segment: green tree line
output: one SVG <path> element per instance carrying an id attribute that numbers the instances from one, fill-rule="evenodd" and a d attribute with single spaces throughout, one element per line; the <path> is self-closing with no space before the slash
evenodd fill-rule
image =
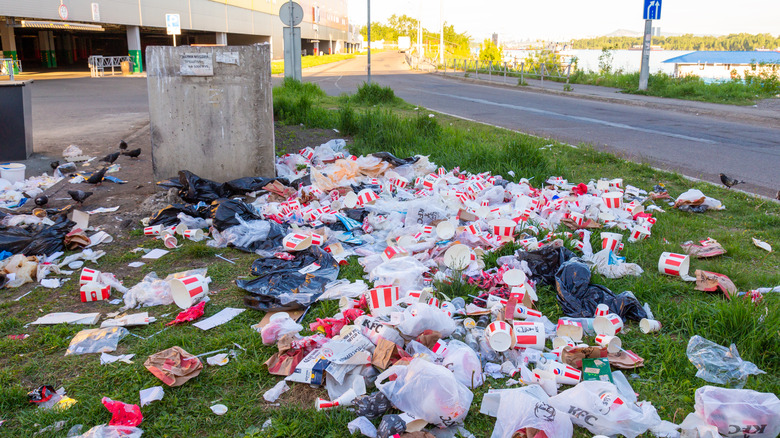
<path id="1" fill-rule="evenodd" d="M 413 45 L 417 44 L 417 39 L 418 19 L 405 15 L 392 15 L 386 24 L 375 22 L 371 22 L 371 41 L 382 40 L 389 43 L 396 42 L 399 36 L 409 36 Z M 446 54 L 457 57 L 468 57 L 469 53 L 469 44 L 472 38 L 465 32 L 460 33 L 455 30 L 453 25 L 448 25 L 445 21 L 444 30 L 444 38 L 446 50 Z M 423 32 L 422 43 L 427 45 L 438 46 L 440 39 L 440 33 L 423 28 Z M 363 26 L 360 31 L 364 38 L 367 38 L 367 27 Z"/>
<path id="2" fill-rule="evenodd" d="M 696 36 L 689 34 L 680 36 L 660 37 L 653 37 L 651 44 L 660 46 L 667 50 L 716 50 L 739 51 L 750 51 L 761 48 L 772 49 L 780 47 L 780 37 L 774 37 L 770 34 L 753 34 L 741 33 L 722 36 Z M 605 48 L 620 49 L 628 49 L 641 44 L 641 37 L 602 37 L 572 40 L 573 49 L 601 49 Z"/>

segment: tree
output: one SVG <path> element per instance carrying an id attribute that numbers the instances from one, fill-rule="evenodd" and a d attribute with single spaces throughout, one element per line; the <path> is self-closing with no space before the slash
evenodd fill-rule
<path id="1" fill-rule="evenodd" d="M 502 58 L 502 50 L 497 46 L 493 43 L 491 39 L 485 39 L 480 47 L 479 58 L 480 61 L 484 61 L 486 62 L 491 61 L 495 63 L 497 62 L 501 62 Z"/>

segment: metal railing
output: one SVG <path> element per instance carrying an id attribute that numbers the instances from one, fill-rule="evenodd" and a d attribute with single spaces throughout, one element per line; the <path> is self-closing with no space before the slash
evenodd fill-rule
<path id="1" fill-rule="evenodd" d="M 88 62 L 90 69 L 91 77 L 100 77 L 104 76 L 106 68 L 110 68 L 112 77 L 115 73 L 115 68 L 120 67 L 120 74 L 121 72 L 121 63 L 127 61 L 132 63 L 131 56 L 109 56 L 93 55 L 88 57 Z"/>
<path id="2" fill-rule="evenodd" d="M 572 68 L 572 64 L 553 64 L 549 63 L 527 64 L 524 62 L 500 62 L 484 61 L 469 59 L 453 59 L 445 61 L 442 67 L 445 75 L 448 68 L 453 72 L 474 73 L 477 79 L 480 74 L 487 75 L 489 79 L 494 75 L 498 77 L 503 77 L 503 81 L 506 82 L 507 77 L 514 77 L 519 78 L 519 84 L 525 84 L 525 78 L 537 78 L 544 82 L 545 77 L 549 79 L 564 80 L 568 85 Z"/>
<path id="3" fill-rule="evenodd" d="M 20 60 L 16 60 L 11 58 L 0 58 L 0 76 L 8 76 L 11 81 L 15 80 L 14 78 L 14 74 L 22 72 L 22 65 Z"/>

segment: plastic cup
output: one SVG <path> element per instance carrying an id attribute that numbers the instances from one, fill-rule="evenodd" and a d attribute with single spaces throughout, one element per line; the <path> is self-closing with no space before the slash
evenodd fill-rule
<path id="1" fill-rule="evenodd" d="M 648 334 L 654 332 L 658 332 L 662 329 L 662 325 L 660 321 L 643 318 L 639 324 L 640 329 L 644 334 Z"/>
<path id="2" fill-rule="evenodd" d="M 607 305 L 602 303 L 603 304 L 598 304 L 595 312 L 594 317 L 602 316 L 606 316 L 610 313 L 609 308 Z"/>
<path id="3" fill-rule="evenodd" d="M 608 208 L 618 209 L 622 207 L 622 203 L 623 193 L 621 192 L 616 192 L 607 192 L 601 196 L 604 202 Z"/>
<path id="4" fill-rule="evenodd" d="M 183 232 L 183 236 L 187 239 L 194 241 L 201 241 L 205 239 L 205 233 L 200 229 L 188 229 Z"/>
<path id="5" fill-rule="evenodd" d="M 485 331 L 485 336 L 487 341 L 491 348 L 497 352 L 503 352 L 508 350 L 512 345 L 512 328 L 511 324 L 503 321 L 494 321 L 488 325 Z"/>
<path id="6" fill-rule="evenodd" d="M 616 353 L 620 351 L 622 347 L 622 343 L 621 339 L 615 336 L 611 335 L 598 335 L 594 338 L 596 342 L 599 346 L 607 348 L 608 353 Z"/>
<path id="7" fill-rule="evenodd" d="M 523 270 L 517 269 L 511 269 L 506 271 L 503 275 L 503 279 L 504 283 L 511 287 L 523 285 L 526 281 L 527 277 Z"/>
<path id="8" fill-rule="evenodd" d="M 538 383 L 542 388 L 548 395 L 553 396 L 557 394 L 557 383 L 555 374 L 551 371 L 543 370 L 538 368 L 533 370 L 533 372 L 535 383 Z"/>
<path id="9" fill-rule="evenodd" d="M 582 371 L 568 365 L 556 361 L 550 363 L 548 366 L 548 371 L 552 371 L 555 376 L 555 379 L 557 383 L 569 385 L 577 385 L 581 379 Z"/>
<path id="10" fill-rule="evenodd" d="M 622 234 L 605 232 L 601 232 L 600 236 L 602 240 L 602 249 L 608 249 L 616 253 L 619 249 L 618 248 L 622 240 Z"/>
<path id="11" fill-rule="evenodd" d="M 612 313 L 605 316 L 598 316 L 594 318 L 593 326 L 594 330 L 597 334 L 602 334 L 614 336 L 622 330 L 624 324 L 621 318 L 616 314 Z"/>
<path id="12" fill-rule="evenodd" d="M 163 238 L 163 242 L 166 248 L 171 249 L 177 248 L 177 242 L 178 244 L 176 237 L 172 234 L 168 234 Z"/>
<path id="13" fill-rule="evenodd" d="M 673 276 L 678 276 L 682 277 L 688 275 L 690 261 L 690 257 L 687 255 L 679 254 L 668 252 L 663 252 L 659 259 L 658 268 L 660 273 Z"/>
<path id="14" fill-rule="evenodd" d="M 98 278 L 101 273 L 100 271 L 88 268 L 83 268 L 79 278 L 79 282 L 80 286 L 84 285 L 91 282 L 97 282 Z"/>
<path id="15" fill-rule="evenodd" d="M 543 324 L 539 322 L 518 321 L 514 321 L 513 326 L 515 338 L 515 348 L 530 348 L 543 351 L 546 339 L 546 335 Z"/>
<path id="16" fill-rule="evenodd" d="M 175 278 L 169 281 L 171 291 L 171 295 L 176 305 L 183 309 L 187 309 L 198 303 L 204 297 L 208 294 L 209 289 L 208 282 L 204 276 L 200 275 L 192 275 L 180 278 Z"/>
<path id="17" fill-rule="evenodd" d="M 530 309 L 522 305 L 518 304 L 514 310 L 514 314 L 515 318 L 523 319 L 527 319 L 529 317 L 533 317 L 540 318 L 543 316 L 542 312 L 532 309 Z"/>

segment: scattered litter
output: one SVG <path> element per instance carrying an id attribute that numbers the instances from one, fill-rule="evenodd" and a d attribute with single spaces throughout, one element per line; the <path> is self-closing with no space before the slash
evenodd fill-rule
<path id="1" fill-rule="evenodd" d="M 734 344 L 727 348 L 710 341 L 695 334 L 689 341 L 686 353 L 692 364 L 698 369 L 696 376 L 706 381 L 729 386 L 733 388 L 742 388 L 745 384 L 749 375 L 754 374 L 766 374 L 751 362 L 742 360 Z"/>
<path id="2" fill-rule="evenodd" d="M 754 238 L 752 238 L 754 245 L 768 252 L 772 252 L 772 246 L 767 243 L 758 239 Z"/>
<path id="3" fill-rule="evenodd" d="M 103 397 L 102 402 L 108 411 L 112 413 L 112 418 L 109 422 L 109 426 L 126 426 L 133 427 L 138 426 L 144 418 L 138 405 L 127 404 L 120 401 L 114 401 L 107 397 Z"/>
<path id="4" fill-rule="evenodd" d="M 225 414 L 228 410 L 228 409 L 225 405 L 221 404 L 215 404 L 210 407 L 213 413 L 220 416 Z"/>
<path id="5" fill-rule="evenodd" d="M 88 329 L 78 332 L 72 339 L 65 355 L 75 355 L 112 352 L 116 350 L 119 341 L 125 337 L 129 332 L 123 327 L 112 327 L 108 328 Z"/>
<path id="6" fill-rule="evenodd" d="M 282 394 L 290 389 L 285 380 L 280 380 L 275 386 L 268 390 L 263 394 L 263 397 L 267 402 L 272 403 L 276 401 Z"/>
<path id="7" fill-rule="evenodd" d="M 52 313 L 45 315 L 30 323 L 32 325 L 44 325 L 67 324 L 75 324 L 94 325 L 99 321 L 100 313 L 93 313 L 85 314 L 65 312 L 58 312 L 56 313 Z"/>
<path id="8" fill-rule="evenodd" d="M 144 389 L 139 392 L 140 398 L 140 406 L 143 407 L 150 404 L 151 402 L 156 401 L 162 400 L 164 396 L 164 388 L 160 386 L 155 386 L 145 389 Z"/>
<path id="9" fill-rule="evenodd" d="M 147 259 L 158 259 L 163 256 L 170 252 L 169 251 L 157 248 L 152 250 L 145 254 L 142 258 Z"/>
<path id="10" fill-rule="evenodd" d="M 201 361 L 196 357 L 185 351 L 181 347 L 175 346 L 151 355 L 143 364 L 148 370 L 165 384 L 172 387 L 181 386 L 189 380 L 199 375 L 203 367 Z"/>
<path id="11" fill-rule="evenodd" d="M 145 263 L 143 262 L 132 262 L 128 264 L 128 267 L 135 268 L 141 267 L 145 265 Z"/>
<path id="12" fill-rule="evenodd" d="M 226 365 L 229 361 L 228 354 L 222 353 L 209 357 L 206 360 L 207 364 L 211 366 L 222 366 Z"/>
<path id="13" fill-rule="evenodd" d="M 219 312 L 211 317 L 192 325 L 205 331 L 215 327 L 223 324 L 231 320 L 238 315 L 245 311 L 247 309 L 242 309 L 232 308 L 228 307 L 223 309 Z"/>
<path id="14" fill-rule="evenodd" d="M 95 214 L 104 213 L 116 212 L 119 208 L 119 206 L 115 206 L 110 208 L 102 207 L 88 211 L 87 213 L 91 215 Z"/>

